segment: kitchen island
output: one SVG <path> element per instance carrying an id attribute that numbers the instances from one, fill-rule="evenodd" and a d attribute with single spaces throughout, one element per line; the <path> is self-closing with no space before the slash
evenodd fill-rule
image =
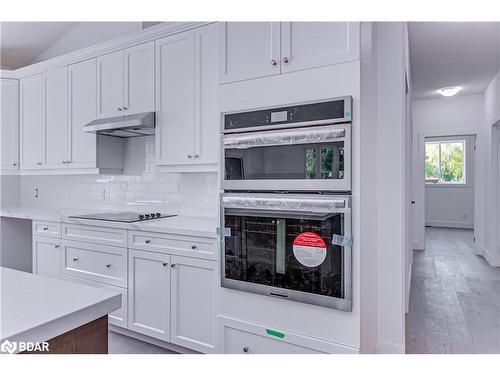
<path id="1" fill-rule="evenodd" d="M 107 314 L 121 308 L 121 295 L 117 292 L 19 271 L 0 267 L 0 346 L 3 352 L 31 352 L 25 343 L 31 343 L 43 353 L 47 345 L 42 343 L 48 342 L 48 353 L 95 354 L 107 354 Z"/>

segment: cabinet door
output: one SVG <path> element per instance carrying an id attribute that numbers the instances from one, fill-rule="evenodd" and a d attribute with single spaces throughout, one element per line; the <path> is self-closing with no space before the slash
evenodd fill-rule
<path id="1" fill-rule="evenodd" d="M 61 274 L 61 243 L 59 239 L 54 239 L 39 237 L 33 237 L 33 273 L 38 275 L 51 277 L 60 278 Z"/>
<path id="2" fill-rule="evenodd" d="M 145 112 L 154 111 L 154 83 L 155 85 L 154 76 L 155 71 L 154 52 L 154 42 L 152 41 L 147 43 L 141 44 L 124 50 L 124 108 L 125 114 L 140 113 Z"/>
<path id="3" fill-rule="evenodd" d="M 124 77 L 123 50 L 120 50 L 112 53 L 97 57 L 98 73 L 98 118 L 104 118 L 122 115 L 124 103 L 123 102 Z"/>
<path id="4" fill-rule="evenodd" d="M 0 97 L 1 101 L 0 108 L 0 167 L 1 171 L 12 170 L 17 170 L 19 162 L 18 141 L 19 143 L 19 127 L 18 114 L 19 110 L 18 81 L 11 79 L 0 79 Z"/>
<path id="5" fill-rule="evenodd" d="M 96 119 L 97 113 L 97 83 L 96 78 L 97 74 L 96 59 L 92 59 L 68 66 L 69 84 L 70 122 L 70 163 L 68 166 L 81 168 L 90 167 L 96 168 L 96 135 L 91 133 L 84 133 L 83 126 Z"/>
<path id="6" fill-rule="evenodd" d="M 353 22 L 282 22 L 282 33 L 281 54 L 282 58 L 281 69 L 282 73 L 341 63 L 359 59 L 359 23 Z"/>
<path id="7" fill-rule="evenodd" d="M 156 163 L 162 165 L 184 165 L 193 163 L 193 139 L 194 117 L 194 47 L 193 32 L 187 32 L 157 40 L 156 43 L 156 75 L 157 79 L 156 92 L 156 114 L 157 118 L 156 139 Z"/>
<path id="8" fill-rule="evenodd" d="M 171 342 L 198 351 L 209 353 L 215 351 L 215 309 L 214 305 L 215 301 L 216 276 L 217 262 L 185 257 L 171 256 L 172 268 L 172 291 Z"/>
<path id="9" fill-rule="evenodd" d="M 262 77 L 280 73 L 280 22 L 227 22 L 225 23 L 220 23 L 220 56 L 221 60 L 220 69 L 220 83 L 226 83 Z"/>
<path id="10" fill-rule="evenodd" d="M 129 249 L 129 278 L 128 287 L 129 299 L 128 328 L 137 332 L 163 340 L 170 341 L 170 256 L 151 252 L 133 250 Z"/>
<path id="11" fill-rule="evenodd" d="M 216 164 L 218 160 L 219 125 L 218 98 L 218 77 L 219 61 L 218 46 L 219 40 L 218 29 L 218 25 L 214 24 L 198 29 L 194 31 L 195 51 L 195 99 L 194 103 L 195 107 L 194 114 L 194 160 L 196 164 Z"/>
<path id="12" fill-rule="evenodd" d="M 44 125 L 44 118 L 45 114 L 44 107 L 43 84 L 42 75 L 38 74 L 27 78 L 21 79 L 20 110 L 20 145 L 21 169 L 39 169 L 43 167 L 44 145 L 44 138 L 45 134 Z"/>
<path id="13" fill-rule="evenodd" d="M 68 104 L 67 106 L 68 96 L 67 67 L 61 68 L 44 73 L 44 91 L 45 113 L 45 163 L 44 167 L 49 169 L 60 168 L 65 168 L 69 159 L 69 133 Z"/>

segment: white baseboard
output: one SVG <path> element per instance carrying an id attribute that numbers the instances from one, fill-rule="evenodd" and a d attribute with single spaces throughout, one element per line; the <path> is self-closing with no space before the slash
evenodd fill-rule
<path id="1" fill-rule="evenodd" d="M 401 345 L 393 343 L 382 341 L 377 341 L 377 354 L 405 354 L 405 349 L 404 344 Z"/>
<path id="2" fill-rule="evenodd" d="M 412 248 L 413 250 L 417 250 L 421 251 L 425 250 L 425 248 L 424 244 L 423 244 L 418 241 L 412 241 Z"/>
<path id="3" fill-rule="evenodd" d="M 187 348 L 181 347 L 177 345 L 165 342 L 133 331 L 111 324 L 109 324 L 108 327 L 109 331 L 119 333 L 133 338 L 142 341 L 164 348 L 180 354 L 200 354 L 200 353 Z"/>
<path id="4" fill-rule="evenodd" d="M 491 252 L 486 248 L 481 248 L 483 249 L 479 249 L 481 253 L 480 255 L 482 255 L 491 266 L 496 267 L 500 267 L 500 259 Z"/>
<path id="5" fill-rule="evenodd" d="M 425 226 L 436 227 L 454 228 L 467 229 L 473 229 L 474 227 L 474 223 L 472 222 L 464 222 L 452 221 L 432 220 L 426 220 L 425 225 Z"/>

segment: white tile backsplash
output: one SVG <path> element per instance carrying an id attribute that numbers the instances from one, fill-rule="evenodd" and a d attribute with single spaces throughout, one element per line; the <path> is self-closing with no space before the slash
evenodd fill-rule
<path id="1" fill-rule="evenodd" d="M 83 208 L 105 210 L 156 211 L 203 217 L 216 217 L 218 213 L 218 196 L 217 173 L 169 173 L 157 171 L 154 162 L 154 137 L 128 139 L 125 148 L 124 175 L 70 175 L 48 176 L 20 176 L 20 205 Z M 34 197 L 35 188 L 39 188 L 39 198 Z"/>

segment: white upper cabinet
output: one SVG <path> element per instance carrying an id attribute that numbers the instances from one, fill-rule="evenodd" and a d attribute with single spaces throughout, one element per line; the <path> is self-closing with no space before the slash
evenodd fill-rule
<path id="1" fill-rule="evenodd" d="M 351 61 L 359 59 L 359 23 L 353 22 L 237 22 L 220 23 L 220 35 L 221 39 L 220 50 L 221 59 L 219 80 L 221 84 L 257 78 Z"/>
<path id="2" fill-rule="evenodd" d="M 36 75 L 21 79 L 20 84 L 20 169 L 40 169 L 43 167 L 44 155 L 45 135 L 44 122 L 45 110 L 43 90 L 43 77 L 41 73 Z"/>
<path id="3" fill-rule="evenodd" d="M 180 165 L 188 163 L 192 163 L 193 155 L 194 111 L 194 37 L 192 32 L 187 32 L 161 39 L 156 42 L 156 64 L 158 81 L 156 96 L 157 123 L 156 134 L 156 163 L 164 165 Z"/>
<path id="4" fill-rule="evenodd" d="M 154 110 L 154 41 L 142 44 L 101 56 L 97 58 L 98 71 L 97 75 L 98 83 L 98 117 L 103 118 L 129 114 L 145 112 Z"/>
<path id="5" fill-rule="evenodd" d="M 17 80 L 9 79 L 0 79 L 0 100 L 1 98 L 0 111 L 0 167 L 0 171 L 14 171 L 18 169 L 19 159 L 19 120 L 18 116 L 19 112 L 19 84 Z"/>
<path id="6" fill-rule="evenodd" d="M 80 168 L 92 167 L 96 167 L 96 135 L 91 133 L 84 133 L 83 126 L 96 119 L 97 107 L 96 95 L 97 91 L 97 85 L 96 78 L 97 74 L 96 63 L 96 59 L 91 59 L 69 66 L 68 69 L 70 114 L 69 141 L 70 154 L 68 166 Z"/>
<path id="7" fill-rule="evenodd" d="M 128 316 L 128 328 L 137 332 L 151 336 L 163 340 L 170 341 L 170 256 L 157 253 L 128 249 L 128 294 L 129 307 Z"/>
<path id="8" fill-rule="evenodd" d="M 283 73 L 340 63 L 359 59 L 359 24 L 351 22 L 283 22 L 281 26 L 281 70 Z"/>
<path id="9" fill-rule="evenodd" d="M 167 37 L 156 41 L 156 114 L 157 118 L 156 139 L 156 163 L 165 166 L 182 166 L 216 164 L 218 159 L 218 92 L 217 81 L 218 59 L 218 26 L 214 24 L 191 31 Z"/>
<path id="10" fill-rule="evenodd" d="M 219 55 L 218 46 L 219 40 L 218 25 L 214 24 L 209 26 L 197 29 L 194 33 L 195 51 L 195 98 L 194 103 L 195 107 L 194 114 L 194 160 L 195 164 L 217 164 L 218 160 L 219 125 L 218 96 L 218 85 Z"/>
<path id="11" fill-rule="evenodd" d="M 56 69 L 43 74 L 44 84 L 45 126 L 45 151 L 44 166 L 49 169 L 65 167 L 69 159 L 69 154 L 68 139 L 69 135 L 68 116 L 68 94 L 67 67 Z"/>
<path id="12" fill-rule="evenodd" d="M 171 342 L 175 344 L 206 353 L 212 353 L 215 348 L 215 298 L 217 267 L 217 262 L 213 261 L 171 255 L 171 284 L 172 289 L 171 298 Z"/>
<path id="13" fill-rule="evenodd" d="M 280 22 L 224 22 L 219 24 L 220 30 L 220 83 L 225 83 L 268 76 L 281 73 L 279 64 L 280 56 Z"/>
<path id="14" fill-rule="evenodd" d="M 123 111 L 124 101 L 124 66 L 123 49 L 115 52 L 97 57 L 98 73 L 98 118 L 104 118 L 121 115 Z"/>
<path id="15" fill-rule="evenodd" d="M 155 98 L 154 97 L 155 92 L 154 87 L 155 81 L 154 77 L 155 73 L 154 46 L 154 41 L 131 47 L 124 50 L 124 105 L 123 109 L 125 112 L 124 114 L 154 111 Z"/>

